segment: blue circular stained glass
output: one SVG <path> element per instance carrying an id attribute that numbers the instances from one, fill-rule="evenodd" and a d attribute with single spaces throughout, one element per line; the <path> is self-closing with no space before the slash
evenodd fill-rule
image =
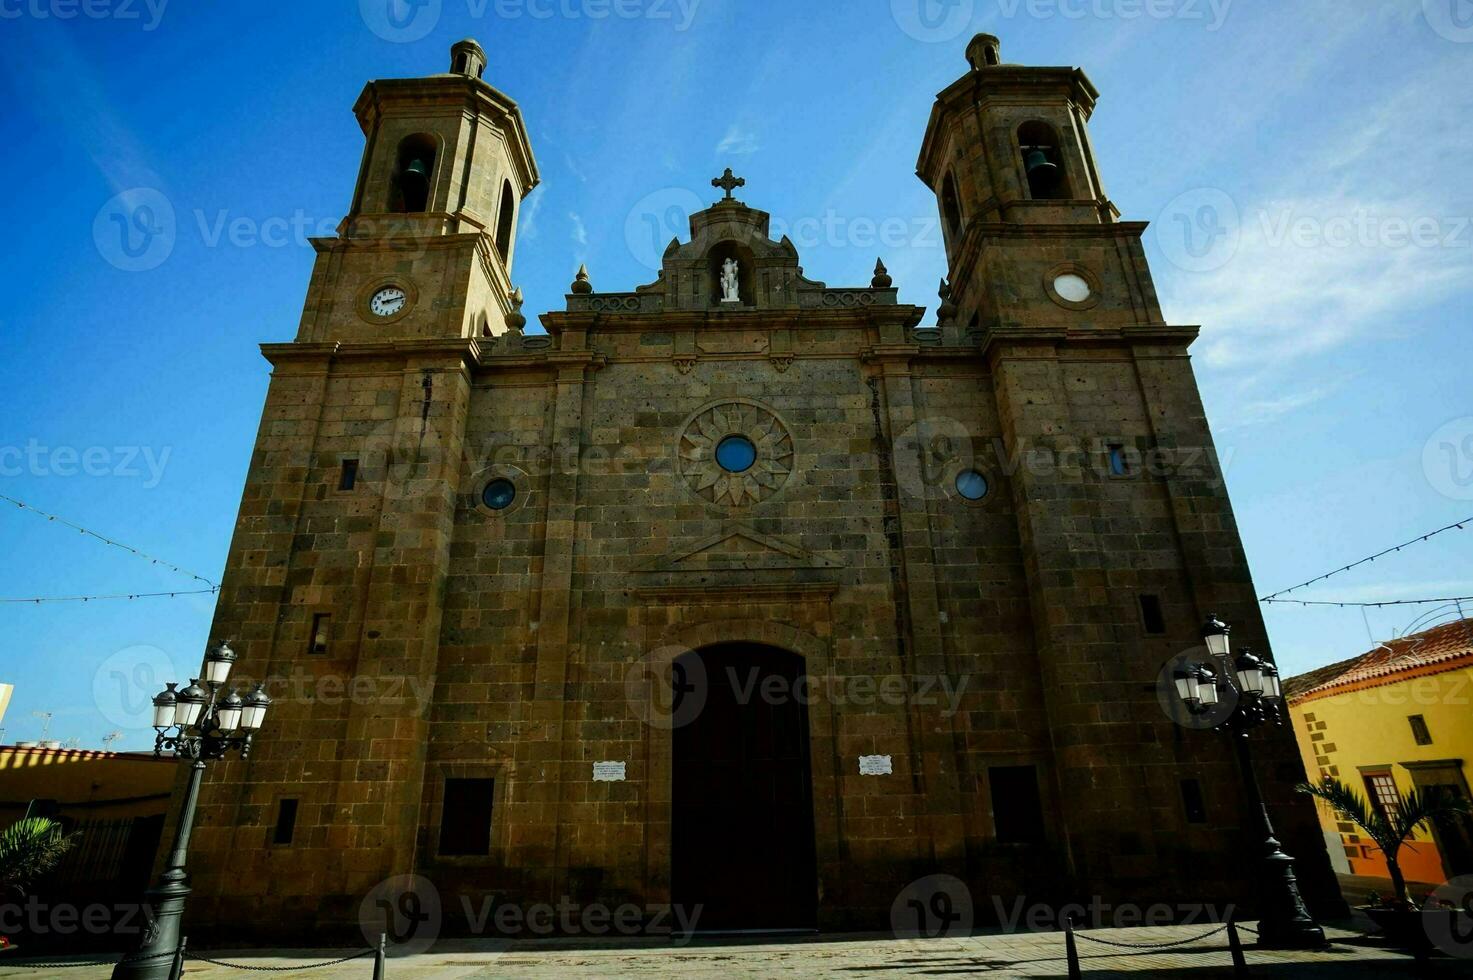
<path id="1" fill-rule="evenodd" d="M 482 500 L 486 507 L 493 510 L 502 510 L 510 506 L 516 496 L 516 487 L 510 480 L 503 478 L 498 478 L 487 484 L 483 491 Z"/>
<path id="2" fill-rule="evenodd" d="M 729 472 L 736 473 L 744 472 L 756 462 L 756 448 L 750 439 L 739 435 L 731 435 L 721 440 L 714 451 L 717 464 Z"/>
<path id="3" fill-rule="evenodd" d="M 985 476 L 976 470 L 965 470 L 957 474 L 955 484 L 957 491 L 963 498 L 974 501 L 979 500 L 986 496 L 989 488 Z"/>

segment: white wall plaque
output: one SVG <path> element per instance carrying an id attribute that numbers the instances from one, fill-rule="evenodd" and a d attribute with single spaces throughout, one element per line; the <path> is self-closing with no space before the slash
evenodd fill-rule
<path id="1" fill-rule="evenodd" d="M 888 775 L 893 774 L 892 756 L 888 755 L 868 755 L 859 757 L 859 774 L 864 775 Z"/>
<path id="2" fill-rule="evenodd" d="M 622 761 L 599 761 L 593 763 L 593 781 L 606 781 L 611 782 L 626 780 L 626 763 Z"/>

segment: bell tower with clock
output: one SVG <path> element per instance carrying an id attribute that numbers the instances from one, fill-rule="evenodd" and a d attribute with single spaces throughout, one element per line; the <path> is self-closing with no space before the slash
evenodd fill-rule
<path id="1" fill-rule="evenodd" d="M 511 276 L 517 219 L 522 201 L 540 180 L 518 105 L 483 80 L 486 56 L 476 41 L 467 39 L 452 46 L 450 72 L 423 78 L 378 80 L 368 83 L 353 108 L 367 141 L 349 212 L 340 225 L 337 237 L 312 240 L 318 255 L 298 336 L 298 342 L 490 337 L 520 326 L 515 288 Z"/>
<path id="2" fill-rule="evenodd" d="M 242 893 L 232 868 L 251 861 L 284 883 L 275 899 L 347 923 L 365 892 L 414 866 L 439 645 L 472 394 L 471 373 L 495 337 L 518 333 L 525 322 L 511 272 L 519 204 L 540 178 L 516 103 L 482 79 L 486 57 L 474 40 L 456 43 L 447 74 L 369 82 L 353 108 L 367 140 L 351 205 L 335 237 L 313 239 L 317 255 L 296 340 L 262 345 L 272 373 L 212 628 L 249 659 L 251 677 L 295 685 L 275 690 L 276 721 L 294 737 L 262 741 L 248 760 L 223 760 L 211 769 L 196 821 L 193 913 L 203 921 L 242 915 L 261 895 Z M 262 821 L 283 819 L 291 818 L 274 837 L 261 835 Z"/>

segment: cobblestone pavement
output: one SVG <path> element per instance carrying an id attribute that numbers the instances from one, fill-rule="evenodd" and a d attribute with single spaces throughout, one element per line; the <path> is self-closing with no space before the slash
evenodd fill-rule
<path id="1" fill-rule="evenodd" d="M 1062 933 L 986 934 L 956 939 L 904 940 L 878 936 L 829 936 L 795 939 L 701 940 L 682 946 L 646 941 L 445 941 L 429 953 L 387 961 L 386 980 L 449 978 L 681 977 L 702 978 L 764 977 L 789 978 L 951 977 L 980 976 L 999 979 L 1067 977 Z M 1322 978 L 1473 977 L 1473 960 L 1437 959 L 1419 973 L 1411 958 L 1357 932 L 1330 927 L 1326 932 L 1335 942 L 1329 949 L 1311 952 L 1246 951 L 1252 978 Z M 1223 932 L 1207 938 L 1160 950 L 1119 949 L 1100 945 L 1080 934 L 1080 952 L 1084 978 L 1230 978 L 1233 972 Z M 261 977 L 367 980 L 372 975 L 373 957 L 313 970 L 306 965 L 344 955 L 342 950 L 303 950 L 280 953 L 210 951 L 211 958 L 254 968 L 279 968 L 268 975 L 190 960 L 185 976 L 198 980 Z M 24 961 L 18 951 L 0 955 L 0 978 L 57 977 L 96 980 L 110 976 L 108 967 L 63 967 L 64 960 Z M 1120 943 L 1171 943 L 1203 934 L 1204 926 L 1102 930 L 1096 935 Z"/>

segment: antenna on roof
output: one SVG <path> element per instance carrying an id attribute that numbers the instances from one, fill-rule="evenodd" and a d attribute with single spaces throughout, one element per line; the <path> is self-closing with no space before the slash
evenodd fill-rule
<path id="1" fill-rule="evenodd" d="M 110 746 L 125 733 L 119 730 L 114 730 L 103 737 L 101 741 L 104 751 L 111 751 Z"/>
<path id="2" fill-rule="evenodd" d="M 53 716 L 52 712 L 42 711 L 33 711 L 32 715 L 43 719 L 41 734 L 41 740 L 46 740 L 49 732 L 49 726 Z"/>

